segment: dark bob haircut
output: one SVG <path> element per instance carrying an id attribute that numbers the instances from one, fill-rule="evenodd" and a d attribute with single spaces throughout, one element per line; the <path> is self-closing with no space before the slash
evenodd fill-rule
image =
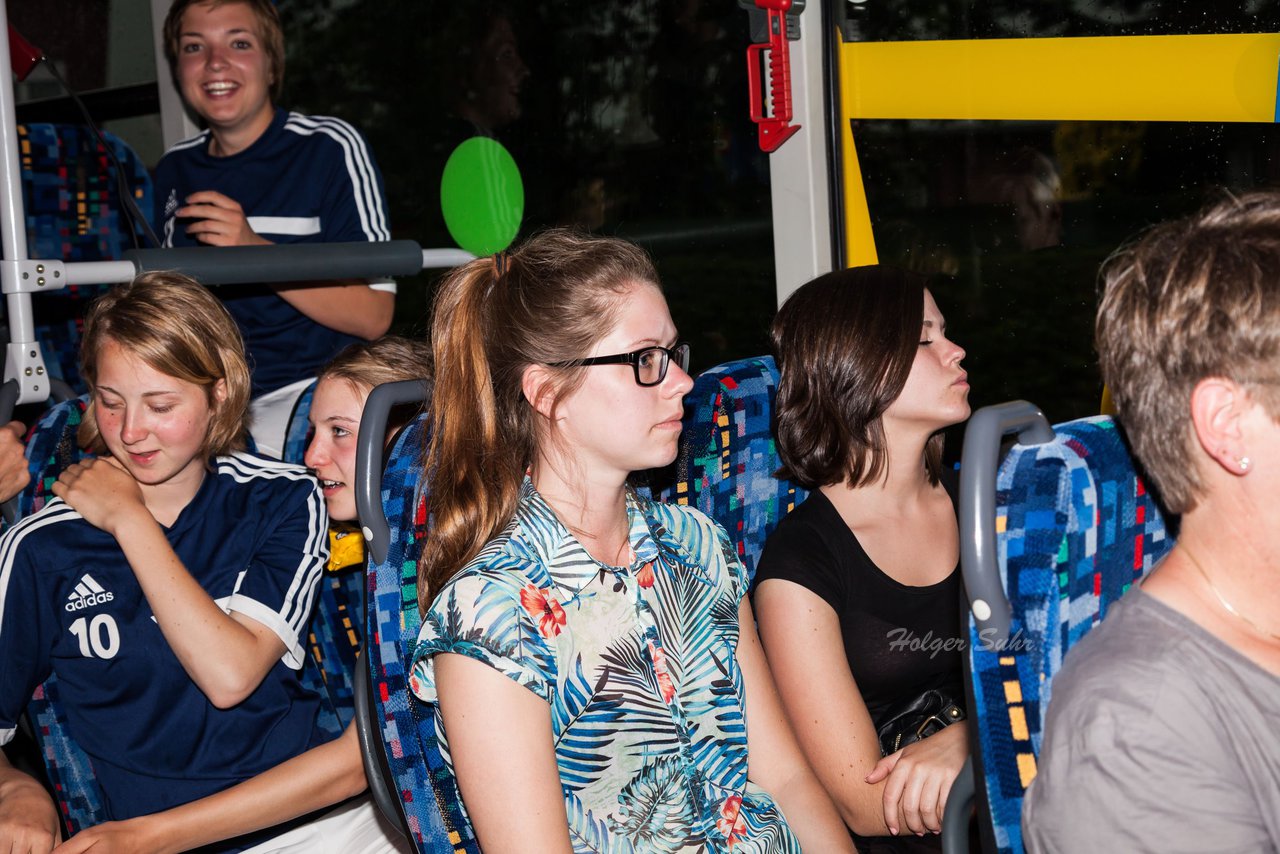
<path id="1" fill-rule="evenodd" d="M 777 476 L 791 479 L 808 489 L 841 482 L 853 487 L 876 482 L 884 473 L 888 453 L 881 417 L 903 390 L 919 347 L 927 280 L 924 276 L 891 267 L 875 265 L 838 270 L 819 277 L 794 292 L 781 307 L 771 327 L 772 345 L 781 375 L 775 406 L 778 450 L 783 464 Z M 926 445 L 925 462 L 931 484 L 937 484 L 941 469 L 941 435 L 937 435 Z"/>

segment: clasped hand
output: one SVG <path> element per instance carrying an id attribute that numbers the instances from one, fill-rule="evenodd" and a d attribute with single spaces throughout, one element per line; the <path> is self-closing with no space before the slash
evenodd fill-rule
<path id="1" fill-rule="evenodd" d="M 866 783 L 875 784 L 884 780 L 883 805 L 885 823 L 892 834 L 897 835 L 904 828 L 914 833 L 939 832 L 949 791 L 968 754 L 967 725 L 961 721 L 881 759 L 866 778 Z"/>
<path id="2" fill-rule="evenodd" d="M 56 846 L 61 839 L 59 821 L 53 804 L 38 782 L 28 776 L 9 771 L 0 785 L 0 851 L 39 854 L 46 854 Z"/>
<path id="3" fill-rule="evenodd" d="M 219 192 L 207 190 L 193 193 L 186 198 L 186 205 L 174 211 L 178 218 L 196 220 L 184 228 L 187 234 L 202 243 L 214 246 L 270 245 L 270 242 L 253 231 L 241 206 L 237 201 Z"/>
<path id="4" fill-rule="evenodd" d="M 149 515 L 138 483 L 120 462 L 110 457 L 100 457 L 77 462 L 64 470 L 52 488 L 54 495 L 61 498 L 87 521 L 99 529 L 114 533 L 121 522 L 140 511 Z"/>

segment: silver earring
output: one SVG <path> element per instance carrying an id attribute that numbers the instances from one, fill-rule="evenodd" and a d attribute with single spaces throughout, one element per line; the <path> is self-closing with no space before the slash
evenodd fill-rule
<path id="1" fill-rule="evenodd" d="M 1250 459 L 1246 456 L 1240 458 L 1237 460 L 1239 467 L 1242 472 L 1247 472 L 1251 464 Z"/>

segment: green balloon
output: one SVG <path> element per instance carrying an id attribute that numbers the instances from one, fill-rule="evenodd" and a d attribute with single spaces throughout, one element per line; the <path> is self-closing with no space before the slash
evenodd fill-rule
<path id="1" fill-rule="evenodd" d="M 490 255 L 506 249 L 514 239 L 519 229 L 523 215 L 524 191 L 521 175 L 513 157 L 502 144 L 492 138 L 477 136 L 463 141 L 451 154 L 445 166 L 441 183 L 441 206 L 448 231 L 458 246 L 478 256 Z"/>

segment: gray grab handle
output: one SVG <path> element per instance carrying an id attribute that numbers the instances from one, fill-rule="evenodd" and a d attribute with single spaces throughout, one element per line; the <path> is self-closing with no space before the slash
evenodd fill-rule
<path id="1" fill-rule="evenodd" d="M 943 854 L 970 854 L 969 831 L 970 817 L 976 798 L 976 783 L 972 755 L 966 757 L 966 759 L 953 783 L 946 800 L 940 837 Z"/>
<path id="2" fill-rule="evenodd" d="M 380 496 L 383 465 L 382 460 L 389 414 L 395 406 L 428 400 L 432 384 L 427 380 L 406 380 L 381 384 L 373 389 L 366 401 L 362 416 L 357 440 L 356 461 L 356 504 L 362 531 L 368 545 L 370 557 L 376 564 L 385 560 L 389 546 L 390 532 Z"/>
<path id="3" fill-rule="evenodd" d="M 394 240 L 377 242 L 278 244 L 262 246 L 210 247 L 190 247 L 166 249 L 133 249 L 123 253 L 124 259 L 135 264 L 139 271 L 172 270 L 186 274 L 207 285 L 224 285 L 269 282 L 323 281 L 357 278 L 373 278 L 414 275 L 423 268 L 422 248 L 413 240 Z"/>
<path id="4" fill-rule="evenodd" d="M 1002 584 L 996 558 L 995 489 L 1002 439 L 1007 434 L 1016 432 L 1018 444 L 1028 445 L 1041 444 L 1054 440 L 1054 431 L 1039 408 L 1026 401 L 1013 401 L 980 409 L 971 416 L 965 431 L 960 475 L 960 548 L 963 579 L 979 637 L 986 649 L 998 651 L 1006 647 L 1010 634 L 1011 608 Z"/>
<path id="5" fill-rule="evenodd" d="M 377 717 L 373 705 L 371 678 L 363 653 L 356 660 L 353 690 L 355 703 L 354 718 L 362 760 L 372 800 L 389 823 L 407 839 L 411 837 L 397 788 L 393 783 L 384 751 L 382 736 L 376 724 Z"/>
<path id="6" fill-rule="evenodd" d="M 13 415 L 19 395 L 19 383 L 15 380 L 10 380 L 0 385 L 0 425 L 6 424 L 13 419 Z"/>

